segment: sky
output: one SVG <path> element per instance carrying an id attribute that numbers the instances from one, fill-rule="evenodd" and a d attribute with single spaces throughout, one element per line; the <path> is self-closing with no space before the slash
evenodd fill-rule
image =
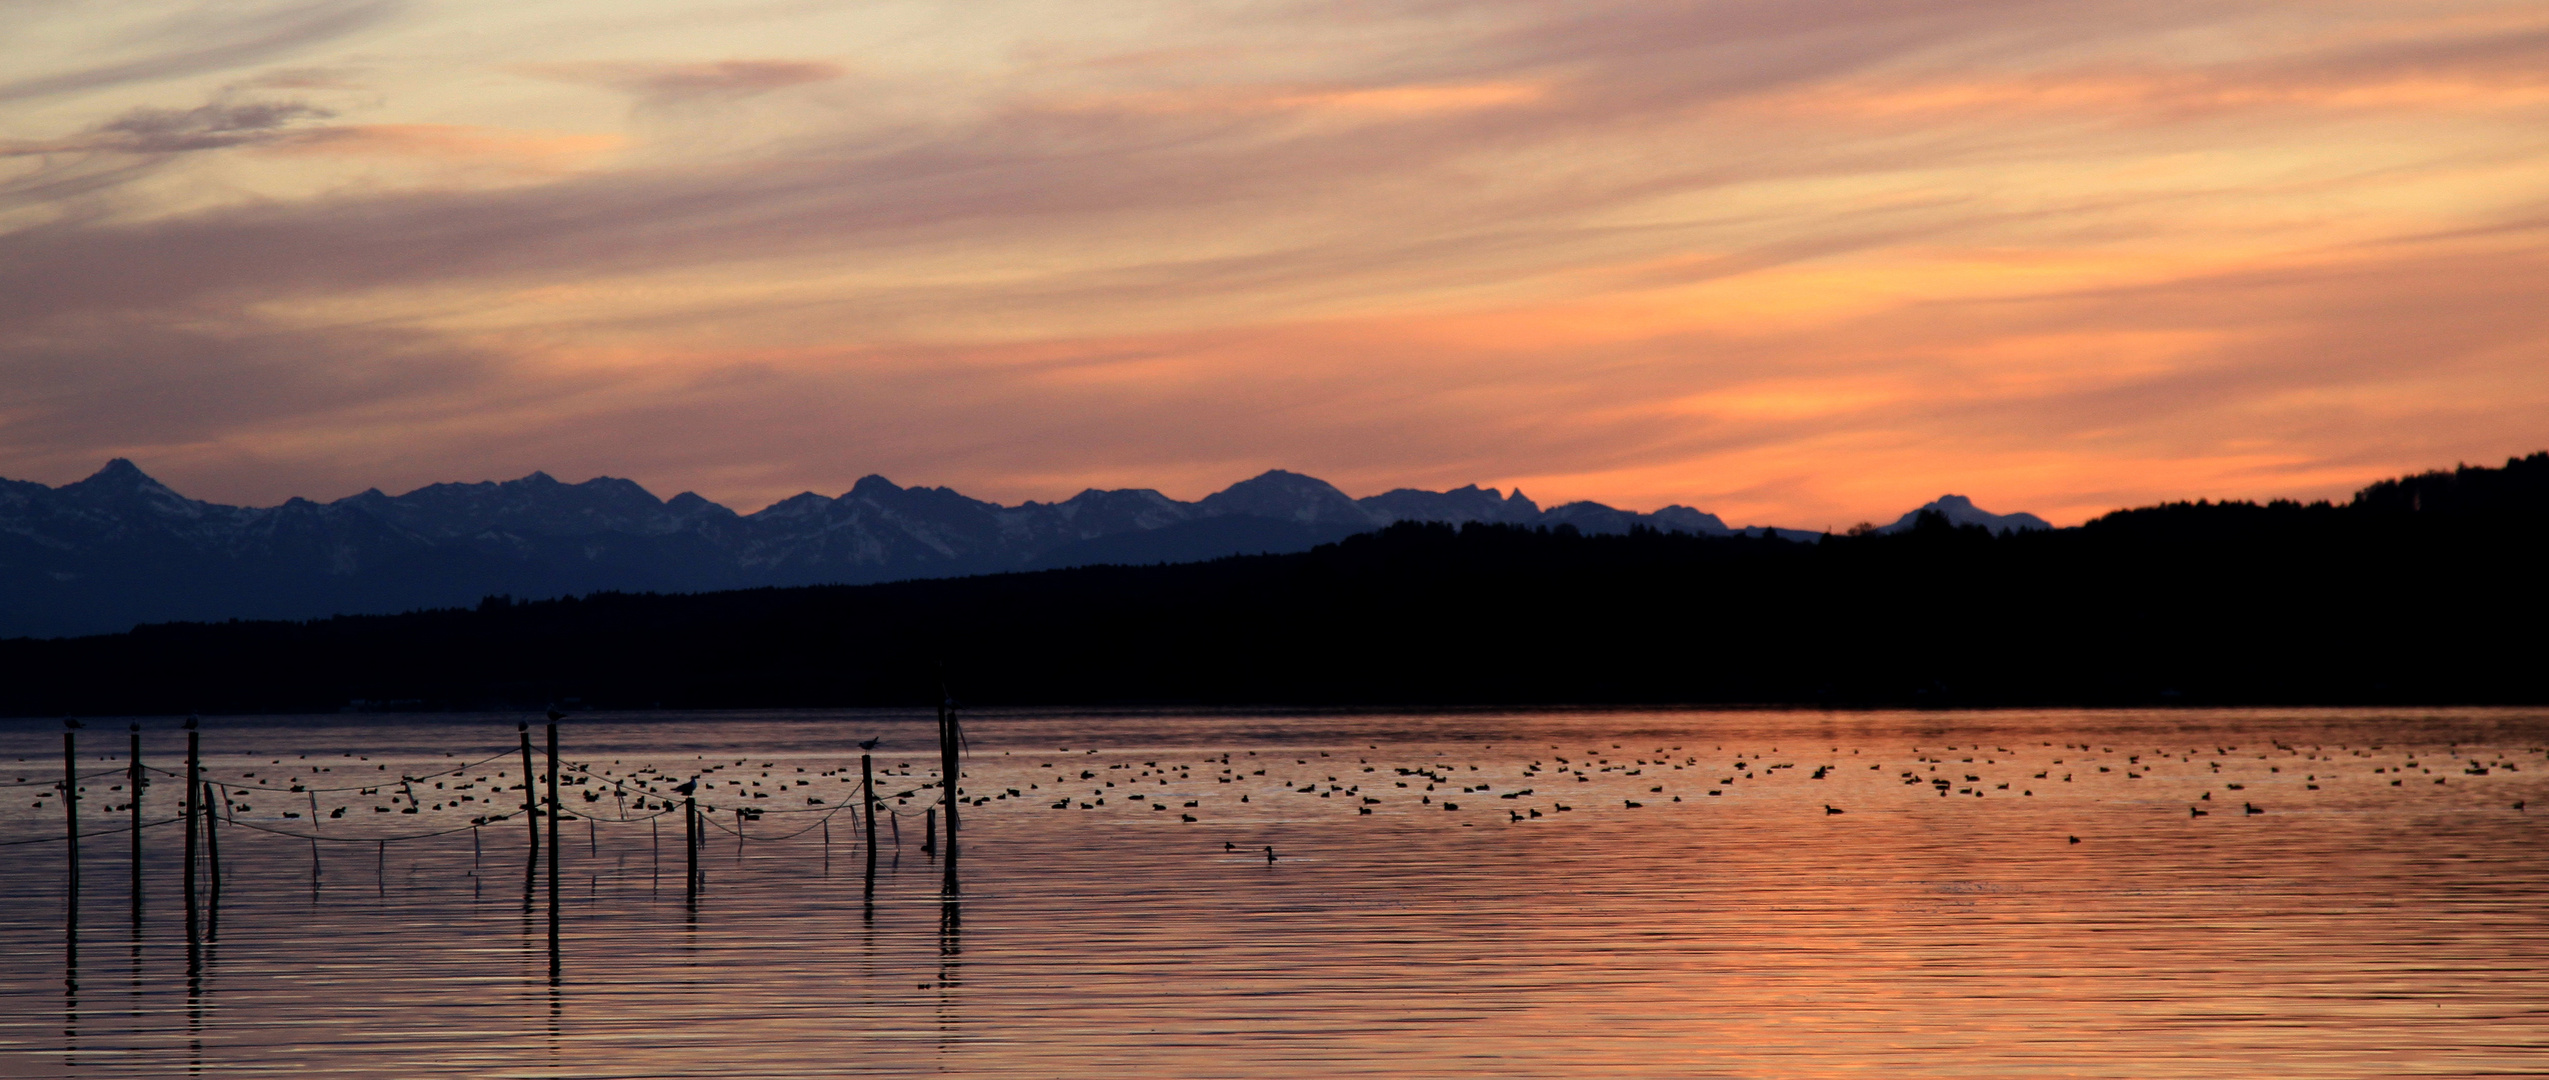
<path id="1" fill-rule="evenodd" d="M 62 484 L 123 455 L 190 496 L 248 504 L 528 474 L 621 476 L 751 509 L 804 490 L 836 494 L 869 472 L 1010 503 L 1130 485 L 1191 499 L 1272 467 L 1320 475 L 1354 495 L 1475 483 L 1642 509 L 1680 502 L 1738 521 L 1817 528 L 1886 519 L 1946 491 L 2069 524 L 2114 508 L 2180 498 L 2339 497 L 2374 478 L 2549 448 L 2549 4 L 2452 0 L 1068 0 L 659 2 L 0 0 L 0 476 Z"/>

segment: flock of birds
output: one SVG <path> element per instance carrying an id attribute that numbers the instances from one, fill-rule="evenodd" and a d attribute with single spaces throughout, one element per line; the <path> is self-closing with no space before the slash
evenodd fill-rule
<path id="1" fill-rule="evenodd" d="M 2549 748 L 2267 745 L 2126 749 L 2096 742 L 2045 743 L 2025 750 L 1992 743 L 1916 746 L 1887 752 L 1833 746 L 1818 754 L 1770 749 L 1535 745 L 1217 751 L 1210 754 L 1074 750 L 977 752 L 969 757 L 958 795 L 973 808 L 1008 802 L 1051 810 L 1173 812 L 1184 822 L 1351 810 L 1354 815 L 1452 813 L 1462 825 L 1527 822 L 1602 805 L 1624 812 L 1811 784 L 1826 817 L 1902 799 L 1883 795 L 1981 799 L 2086 796 L 2146 805 L 2164 796 L 2183 798 L 2193 819 L 2236 801 L 2241 817 L 2266 814 L 2261 797 L 2296 803 L 2331 785 L 2349 792 L 2489 788 L 2488 776 L 2514 776 L 2549 757 Z M 324 832 L 349 815 L 465 816 L 479 826 L 518 817 L 526 795 L 521 756 L 505 750 L 475 761 L 383 760 L 349 752 L 330 757 L 211 758 L 205 775 L 229 797 L 226 816 L 260 821 L 271 830 Z M 693 757 L 687 762 L 561 761 L 566 817 L 628 823 L 669 812 L 687 796 L 741 826 L 771 813 L 832 815 L 856 805 L 861 775 L 856 761 Z M 898 815 L 919 815 L 939 801 L 934 754 L 915 761 L 890 755 L 873 770 L 882 805 Z M 130 809 L 126 779 L 99 769 L 82 785 L 84 810 L 108 815 Z M 40 757 L 27 756 L 10 775 L 39 812 L 55 804 Z M 101 768 L 121 755 L 92 755 Z M 2523 799 L 2495 802 L 2521 812 Z"/>

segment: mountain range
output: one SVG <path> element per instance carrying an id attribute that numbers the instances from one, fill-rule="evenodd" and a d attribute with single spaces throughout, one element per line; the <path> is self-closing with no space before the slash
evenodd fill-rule
<path id="1" fill-rule="evenodd" d="M 744 515 L 688 491 L 663 501 L 633 481 L 604 477 L 569 485 L 538 472 L 514 481 L 435 484 L 393 497 L 376 489 L 324 504 L 297 497 L 273 508 L 228 506 L 186 498 L 121 458 L 86 479 L 60 486 L 0 479 L 0 637 L 108 633 L 151 622 L 314 617 L 471 605 L 493 595 L 532 598 L 606 591 L 680 592 L 829 583 L 851 584 L 1089 565 L 1199 561 L 1233 554 L 1298 551 L 1402 521 L 1483 522 L 1616 534 L 1638 527 L 1700 535 L 1768 532 L 1800 540 L 1820 533 L 1755 526 L 1731 528 L 1714 515 L 1676 504 L 1647 514 L 1581 501 L 1544 509 L 1523 495 L 1472 486 L 1441 492 L 1401 489 L 1356 500 L 1317 478 L 1276 469 L 1189 503 L 1147 489 L 1089 490 L 1063 501 L 1002 506 L 940 487 L 901 487 L 871 474 L 837 498 L 806 492 Z M 1994 515 L 1950 494 L 1878 531 L 1907 529 L 1924 509 L 1991 530 L 2050 528 L 2035 515 Z"/>

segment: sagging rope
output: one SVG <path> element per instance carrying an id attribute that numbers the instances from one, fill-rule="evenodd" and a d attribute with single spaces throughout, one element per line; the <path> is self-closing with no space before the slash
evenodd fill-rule
<path id="1" fill-rule="evenodd" d="M 703 821 L 742 840 L 773 841 L 792 839 L 827 825 L 832 817 L 856 805 L 847 801 L 831 806 L 782 809 L 697 803 Z M 385 782 L 338 787 L 280 787 L 208 780 L 222 794 L 223 822 L 270 834 L 311 841 L 388 844 L 450 836 L 513 819 L 519 812 L 479 816 L 466 825 L 428 832 L 395 836 L 334 836 L 316 832 L 303 833 L 240 820 L 230 811 L 232 791 L 255 791 L 273 793 L 331 794 L 353 791 L 374 793 L 391 784 Z M 629 824 L 652 821 L 675 812 L 670 800 L 644 789 L 631 793 L 628 778 L 613 778 L 593 772 L 589 765 L 560 761 L 569 775 L 605 783 L 621 798 L 634 794 L 642 804 L 650 796 L 656 800 L 654 812 L 638 816 L 621 815 L 614 817 L 564 813 L 562 804 L 556 808 L 563 820 L 582 819 L 596 823 Z M 819 818 L 797 831 L 777 836 L 755 836 L 724 826 L 715 815 L 738 811 L 755 820 L 766 814 L 820 814 Z M 402 785 L 466 772 L 518 752 L 512 748 L 435 773 L 399 776 Z M 871 811 L 898 817 L 918 815 L 895 809 L 889 802 L 906 799 L 942 784 L 934 783 L 874 796 Z M 130 767 L 117 767 L 79 776 L 82 780 L 128 774 Z M 60 841 L 58 837 L 0 842 L 0 848 Z M 145 764 L 143 770 L 183 781 L 184 773 Z M 4 787 L 62 787 L 62 780 L 0 785 Z M 88 836 L 109 836 L 132 831 L 130 826 L 84 834 Z M 184 821 L 182 816 L 145 824 L 145 829 Z M 521 790 L 530 790 L 531 778 L 527 777 Z M 411 804 L 418 801 L 412 791 L 406 793 Z M 564 802 L 553 791 L 551 797 L 558 805 Z"/>
<path id="2" fill-rule="evenodd" d="M 64 782 L 58 779 L 45 779 L 47 780 L 0 783 L 0 788 L 23 788 L 42 787 L 59 788 Z M 76 780 L 83 781 L 93 779 L 123 775 L 130 771 L 127 767 L 120 766 L 92 773 L 76 775 Z"/>
<path id="3" fill-rule="evenodd" d="M 43 843 L 62 843 L 66 838 L 59 836 L 42 837 L 10 841 L 0 841 L 0 847 L 12 847 Z M 134 831 L 133 827 L 126 826 L 117 828 L 91 832 L 83 831 L 80 838 L 84 841 L 94 837 L 128 834 Z M 184 822 L 187 818 L 180 816 L 145 823 L 142 828 L 147 829 L 172 824 Z"/>
<path id="4" fill-rule="evenodd" d="M 225 784 L 229 788 L 284 793 L 335 793 L 349 791 L 368 791 L 392 785 L 387 781 L 343 787 L 321 788 L 303 786 L 289 788 L 242 784 Z M 416 775 L 401 775 L 398 781 L 410 783 L 462 773 L 516 753 L 510 748 L 491 756 L 438 772 Z M 182 778 L 182 773 L 145 764 L 144 769 L 174 778 Z"/>

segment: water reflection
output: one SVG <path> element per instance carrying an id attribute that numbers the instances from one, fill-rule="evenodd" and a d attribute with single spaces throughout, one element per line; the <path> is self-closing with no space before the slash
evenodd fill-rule
<path id="1" fill-rule="evenodd" d="M 2517 1073 L 2535 1065 L 2534 1004 L 2549 992 L 2549 927 L 2535 916 L 2549 866 L 2521 804 L 2549 785 L 2549 718 L 2527 713 L 2276 715 L 2167 713 L 1872 717 L 1717 715 L 1035 719 L 976 723 L 961 838 L 903 875 L 888 856 L 893 793 L 931 781 L 926 713 L 875 756 L 871 789 L 837 723 L 800 719 L 580 725 L 572 755 L 621 770 L 689 765 L 694 746 L 729 747 L 710 803 L 766 792 L 707 904 L 693 876 L 678 897 L 659 886 L 656 833 L 589 817 L 587 861 L 581 894 L 554 889 L 545 938 L 536 923 L 545 859 L 528 844 L 521 908 L 501 888 L 473 904 L 512 830 L 400 843 L 402 889 L 388 891 L 382 844 L 374 900 L 300 901 L 306 841 L 249 795 L 214 835 L 228 892 L 176 967 L 177 907 L 161 895 L 131 936 L 133 1010 L 99 1012 L 82 918 L 122 919 L 111 887 L 53 913 L 67 876 L 59 860 L 16 860 L 0 870 L 0 1002 L 0 1044 L 105 1077 L 283 1069 L 322 1075 L 544 1075 L 597 1067 L 634 1075 L 1296 1076 L 1310 1074 L 1593 1076 L 1710 1073 L 1753 1076 L 1968 1076 L 1980 1061 L 2011 1072 L 2182 1077 Z M 291 724 L 220 732 L 205 768 L 223 784 L 306 782 L 317 765 L 383 772 Z M 478 749 L 457 726 L 360 728 L 343 746 L 413 775 Z M 827 873 L 824 815 L 850 811 L 857 883 Z M 60 847 L 61 817 L 19 805 L 0 824 Z M 438 832 L 431 808 L 372 819 L 380 834 Z M 176 844 L 145 854 L 149 881 L 176 882 Z M 2269 810 L 2189 818 L 2188 804 Z"/>
<path id="2" fill-rule="evenodd" d="M 66 1066 L 76 1063 L 78 1057 L 80 973 L 79 947 L 80 943 L 78 896 L 75 883 L 66 896 L 65 913 L 63 981 L 64 1005 L 63 1035 Z"/>

